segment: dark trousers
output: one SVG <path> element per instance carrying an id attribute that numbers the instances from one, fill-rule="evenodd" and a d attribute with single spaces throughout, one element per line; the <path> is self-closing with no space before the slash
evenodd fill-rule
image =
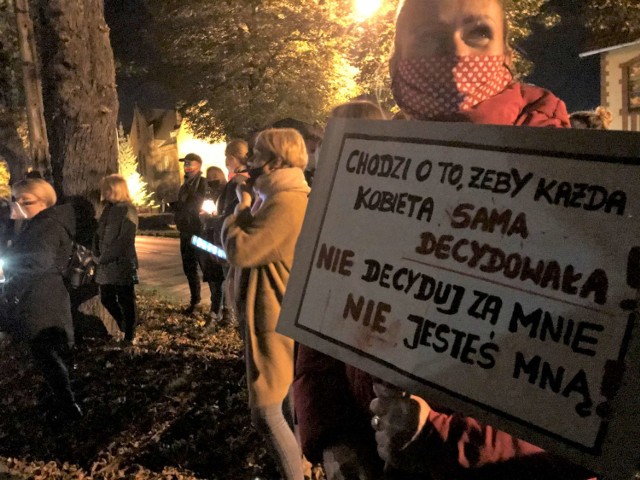
<path id="1" fill-rule="evenodd" d="M 195 305 L 201 301 L 201 282 L 198 270 L 199 268 L 199 254 L 198 249 L 191 244 L 191 239 L 192 235 L 180 232 L 180 250 L 184 274 L 186 275 L 190 291 L 190 304 Z"/>
<path id="2" fill-rule="evenodd" d="M 54 396 L 55 400 L 61 405 L 66 406 L 73 404 L 75 400 L 70 384 L 68 370 L 66 364 L 70 356 L 70 351 L 67 335 L 65 331 L 59 328 L 47 328 L 36 335 L 30 342 L 30 347 L 36 366 L 41 373 Z"/>
<path id="3" fill-rule="evenodd" d="M 205 277 L 209 277 L 209 266 L 206 261 L 205 254 L 191 244 L 191 240 L 192 234 L 180 233 L 180 248 L 183 270 L 187 278 L 190 291 L 190 304 L 195 305 L 199 304 L 201 300 L 201 279 L 199 273 L 199 268 Z M 211 311 L 216 313 L 219 311 L 222 299 L 222 281 L 218 281 L 217 275 L 213 275 L 212 281 L 207 281 L 210 290 L 211 298 Z M 206 276 L 204 272 L 208 272 Z"/>
<path id="4" fill-rule="evenodd" d="M 223 298 L 223 286 L 224 278 L 222 281 L 216 280 L 208 282 L 211 294 L 211 312 L 218 314 L 219 313 Z"/>
<path id="5" fill-rule="evenodd" d="M 125 335 L 125 340 L 130 341 L 134 338 L 137 321 L 137 312 L 134 285 L 116 285 L 109 284 L 100 286 L 100 291 L 101 301 L 104 306 L 113 317 L 121 330 Z"/>

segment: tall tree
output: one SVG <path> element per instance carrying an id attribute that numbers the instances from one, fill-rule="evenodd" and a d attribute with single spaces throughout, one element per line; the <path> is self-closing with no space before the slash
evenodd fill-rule
<path id="1" fill-rule="evenodd" d="M 174 88 L 182 94 L 184 109 L 196 134 L 218 138 L 241 134 L 264 126 L 279 118 L 292 116 L 311 123 L 337 102 L 346 100 L 361 92 L 354 81 L 355 71 L 343 57 L 345 39 L 341 35 L 344 27 L 332 13 L 335 2 L 319 2 L 315 0 L 268 0 L 260 2 L 253 0 L 240 0 L 233 2 L 212 2 L 208 0 L 167 0 L 160 3 L 149 1 L 154 22 L 152 30 L 163 53 L 165 72 L 170 72 Z"/>
<path id="2" fill-rule="evenodd" d="M 364 21 L 353 16 L 354 0 L 240 0 L 232 1 L 188 0 L 127 0 L 110 0 L 112 9 L 128 10 L 127 23 L 135 13 L 149 20 L 143 28 L 128 29 L 135 33 L 121 50 L 123 67 L 119 74 L 141 75 L 148 80 L 162 78 L 164 83 L 181 102 L 182 111 L 192 124 L 197 135 L 218 138 L 242 134 L 267 125 L 274 120 L 290 116 L 309 122 L 324 122 L 327 112 L 336 104 L 362 94 L 378 99 L 388 108 L 392 106 L 387 63 L 392 50 L 394 21 L 398 0 L 384 0 L 378 12 Z M 553 22 L 554 16 L 540 13 L 547 0 L 507 0 L 513 26 L 511 40 L 516 42 L 530 34 L 531 21 Z M 137 48 L 142 50 L 137 54 L 131 54 Z"/>
<path id="3" fill-rule="evenodd" d="M 33 24 L 30 13 L 29 0 L 14 0 L 15 6 L 20 55 L 22 66 L 22 75 L 25 100 L 25 107 L 28 124 L 31 164 L 49 180 L 51 174 L 51 170 L 49 149 L 44 112 L 41 77 L 35 40 Z"/>
<path id="4" fill-rule="evenodd" d="M 118 172 L 117 157 L 118 153 L 116 120 L 118 108 L 113 53 L 110 45 L 109 30 L 104 20 L 104 0 L 32 0 L 36 7 L 36 36 L 41 58 L 45 114 L 50 146 L 53 180 L 57 191 L 65 196 L 83 196 L 97 204 L 99 181 L 104 175 Z M 117 331 L 116 324 L 101 306 L 98 298 L 94 297 L 81 306 L 74 315 L 87 315 L 100 318 L 111 333 Z M 79 230 L 86 223 L 87 218 L 79 218 Z M 83 236 L 88 232 L 77 232 Z"/>
<path id="5" fill-rule="evenodd" d="M 19 180 L 27 169 L 28 158 L 21 135 L 25 133 L 24 97 L 21 88 L 21 77 L 16 26 L 15 6 L 13 0 L 0 0 L 0 154 L 0 159 L 4 159 L 9 167 L 12 181 Z"/>
<path id="6" fill-rule="evenodd" d="M 49 137 L 54 184 L 59 192 L 69 195 L 86 195 L 95 197 L 99 181 L 105 174 L 117 172 L 117 154 L 116 121 L 118 106 L 115 83 L 115 73 L 113 55 L 110 44 L 109 29 L 104 20 L 104 9 L 103 0 L 33 0 L 37 7 L 38 19 L 36 33 L 41 56 L 45 112 Z"/>

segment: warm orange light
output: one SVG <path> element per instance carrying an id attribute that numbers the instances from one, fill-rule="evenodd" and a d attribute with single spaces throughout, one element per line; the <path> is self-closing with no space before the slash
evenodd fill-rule
<path id="1" fill-rule="evenodd" d="M 382 5 L 383 0 L 354 0 L 355 17 L 359 21 L 363 21 L 369 18 L 375 14 L 379 10 Z"/>

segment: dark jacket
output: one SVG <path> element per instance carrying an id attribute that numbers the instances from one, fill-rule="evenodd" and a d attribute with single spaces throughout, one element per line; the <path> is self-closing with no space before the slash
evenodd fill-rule
<path id="1" fill-rule="evenodd" d="M 207 187 L 206 180 L 201 175 L 191 178 L 187 178 L 184 183 L 180 188 L 178 195 L 178 200 L 176 204 L 174 218 L 177 229 L 182 233 L 192 235 L 196 235 L 200 233 L 202 225 L 200 218 L 200 211 L 204 200 L 206 196 Z"/>
<path id="2" fill-rule="evenodd" d="M 44 329 L 56 327 L 65 331 L 70 342 L 74 340 L 69 295 L 62 274 L 68 264 L 71 252 L 72 238 L 75 234 L 75 224 L 74 211 L 72 205 L 61 205 L 46 209 L 27 222 L 25 227 L 7 253 L 5 260 L 5 274 L 8 278 L 5 288 L 6 296 L 9 302 L 7 309 L 8 324 L 7 329 L 12 336 L 19 340 L 29 340 Z"/>
<path id="3" fill-rule="evenodd" d="M 217 192 L 218 196 L 213 199 L 217 201 L 218 213 L 216 216 L 210 216 L 202 223 L 204 224 L 203 235 L 205 239 L 222 248 L 221 232 L 223 224 L 226 218 L 233 214 L 237 205 L 239 202 L 236 191 L 238 185 L 244 183 L 248 178 L 242 174 L 236 174 L 231 180 L 222 187 L 221 191 Z M 211 192 L 212 196 L 216 192 Z"/>
<path id="4" fill-rule="evenodd" d="M 237 195 L 237 186 L 246 182 L 248 177 L 244 174 L 238 173 L 226 184 L 220 197 L 218 204 L 218 211 L 223 220 L 234 213 L 235 209 L 239 202 Z"/>
<path id="5" fill-rule="evenodd" d="M 96 271 L 96 283 L 103 285 L 107 284 L 118 285 L 131 285 L 136 277 L 137 263 L 137 257 L 135 249 L 135 238 L 138 222 L 137 210 L 132 203 L 123 202 L 119 203 L 106 203 L 98 224 L 98 229 L 94 243 L 94 252 L 99 259 Z"/>

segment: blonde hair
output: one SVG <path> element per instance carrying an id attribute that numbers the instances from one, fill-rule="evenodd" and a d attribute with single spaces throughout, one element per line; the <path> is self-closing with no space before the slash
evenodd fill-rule
<path id="1" fill-rule="evenodd" d="M 127 202 L 131 203 L 131 197 L 127 183 L 123 176 L 118 174 L 112 174 L 103 178 L 100 182 L 101 199 L 116 203 L 119 202 Z M 110 198 L 106 198 L 108 193 L 110 193 Z"/>
<path id="2" fill-rule="evenodd" d="M 248 144 L 245 140 L 239 139 L 234 139 L 229 142 L 226 146 L 225 151 L 225 156 L 231 156 L 238 160 L 242 165 L 246 165 L 248 158 L 247 158 L 249 150 Z"/>
<path id="3" fill-rule="evenodd" d="M 600 106 L 593 111 L 581 111 L 575 112 L 570 115 L 570 120 L 573 128 L 599 129 L 604 130 L 608 130 L 613 120 L 613 115 L 606 107 Z"/>
<path id="4" fill-rule="evenodd" d="M 304 169 L 307 165 L 308 155 L 304 139 L 300 133 L 296 130 L 291 128 L 285 128 L 281 129 L 268 129 L 263 131 L 258 135 L 254 149 L 259 151 L 264 154 L 271 157 L 267 162 L 272 169 L 295 167 L 296 168 Z"/>
<path id="5" fill-rule="evenodd" d="M 28 193 L 33 195 L 43 202 L 48 208 L 56 204 L 57 200 L 57 196 L 53 187 L 46 180 L 38 178 L 30 178 L 17 182 L 12 188 L 12 193 L 15 198 L 25 193 Z"/>
<path id="6" fill-rule="evenodd" d="M 378 120 L 385 120 L 386 118 L 380 107 L 372 102 L 364 100 L 358 100 L 344 103 L 335 107 L 330 113 L 330 117 L 335 118 L 352 118 Z"/>

